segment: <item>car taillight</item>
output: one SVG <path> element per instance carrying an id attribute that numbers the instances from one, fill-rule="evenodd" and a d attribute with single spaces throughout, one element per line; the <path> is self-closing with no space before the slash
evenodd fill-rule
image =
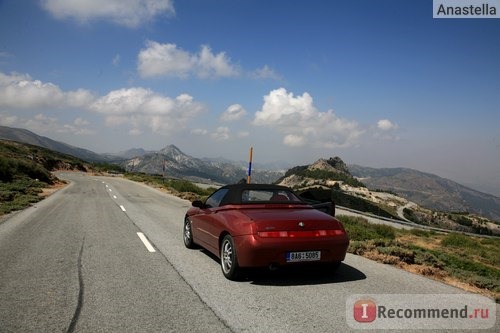
<path id="1" fill-rule="evenodd" d="M 345 233 L 343 230 L 306 230 L 302 231 L 272 231 L 258 232 L 258 237 L 269 238 L 296 238 L 313 237 L 317 237 L 334 236 L 341 235 Z"/>

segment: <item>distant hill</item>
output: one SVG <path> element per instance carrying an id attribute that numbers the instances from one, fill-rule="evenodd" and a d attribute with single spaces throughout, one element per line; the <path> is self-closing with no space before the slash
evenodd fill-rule
<path id="1" fill-rule="evenodd" d="M 43 189 L 47 188 L 58 182 L 58 179 L 50 172 L 56 170 L 70 170 L 87 171 L 89 166 L 83 161 L 75 157 L 52 151 L 48 149 L 33 145 L 0 139 L 0 215 L 25 208 L 43 198 Z"/>
<path id="2" fill-rule="evenodd" d="M 181 178 L 199 182 L 213 182 L 223 184 L 234 183 L 247 178 L 247 169 L 237 163 L 221 159 L 200 159 L 187 155 L 174 145 L 170 145 L 157 152 L 150 152 L 124 161 L 120 164 L 128 171 L 149 173 L 150 174 L 164 174 L 168 177 Z M 254 170 L 252 173 L 252 178 L 254 182 L 265 183 L 272 183 L 283 174 L 279 171 Z"/>
<path id="3" fill-rule="evenodd" d="M 307 199 L 324 202 L 332 200 L 338 205 L 388 218 L 401 218 L 395 209 L 388 209 L 390 199 L 385 195 L 383 201 L 373 196 L 365 185 L 353 176 L 349 171 L 347 166 L 340 157 L 336 156 L 328 159 L 320 159 L 309 165 L 297 166 L 286 171 L 285 175 L 276 182 L 277 184 L 287 186 L 295 189 L 300 196 Z M 402 202 L 397 198 L 391 204 L 395 207 Z"/>
<path id="4" fill-rule="evenodd" d="M 74 156 L 89 162 L 100 162 L 109 161 L 108 157 L 96 153 L 85 149 L 72 146 L 65 143 L 59 142 L 46 137 L 40 136 L 26 129 L 12 128 L 4 126 L 0 126 L 0 139 L 8 140 L 18 142 L 29 144 L 49 149 L 58 152 Z"/>
<path id="5" fill-rule="evenodd" d="M 284 176 L 277 181 L 279 184 L 295 188 L 300 187 L 306 187 L 315 185 L 328 186 L 332 186 L 339 181 L 354 187 L 365 187 L 364 184 L 351 175 L 347 166 L 339 156 L 327 159 L 320 159 L 309 165 L 297 166 L 292 168 L 285 172 Z"/>
<path id="6" fill-rule="evenodd" d="M 379 169 L 359 166 L 357 165 L 349 165 L 349 171 L 372 190 L 383 190 L 392 192 L 402 196 L 407 199 L 427 208 L 438 211 L 453 212 L 469 212 L 484 216 L 496 221 L 500 221 L 500 198 L 495 196 L 477 191 L 469 188 L 447 179 L 435 175 L 406 168 L 383 168 Z"/>
<path id="7" fill-rule="evenodd" d="M 320 159 L 309 165 L 297 166 L 286 171 L 285 176 L 279 179 L 277 183 L 294 188 L 302 197 L 315 200 L 324 201 L 332 200 L 338 205 L 380 216 L 405 220 L 426 226 L 463 232 L 482 234 L 500 234 L 500 227 L 495 218 L 498 211 L 498 198 L 490 195 L 478 192 L 437 176 L 407 169 L 386 169 L 382 170 L 357 166 L 348 166 L 338 157 L 326 159 Z M 453 203 L 458 196 L 462 205 L 446 205 L 450 202 Z M 430 207 L 429 202 L 433 200 L 438 202 L 438 208 Z M 384 179 L 384 183 L 379 182 L 373 185 L 377 179 Z"/>

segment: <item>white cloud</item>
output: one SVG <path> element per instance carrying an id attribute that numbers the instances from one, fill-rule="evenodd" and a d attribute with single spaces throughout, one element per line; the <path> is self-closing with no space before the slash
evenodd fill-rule
<path id="1" fill-rule="evenodd" d="M 86 120 L 81 118 L 77 118 L 74 120 L 74 124 L 77 126 L 85 126 L 91 124 Z"/>
<path id="2" fill-rule="evenodd" d="M 163 44 L 153 41 L 146 41 L 146 47 L 139 52 L 138 59 L 138 71 L 143 78 L 154 77 L 171 76 L 175 77 L 186 78 L 191 75 L 194 75 L 204 79 L 210 78 L 239 76 L 239 68 L 231 63 L 231 61 L 226 55 L 224 51 L 217 54 L 213 54 L 209 46 L 202 45 L 199 54 L 192 54 L 179 48 L 174 44 Z"/>
<path id="3" fill-rule="evenodd" d="M 94 131 L 86 127 L 86 126 L 91 124 L 81 118 L 76 118 L 73 123 L 67 124 L 61 123 L 58 118 L 44 115 L 40 113 L 30 118 L 24 118 L 16 116 L 4 115 L 0 114 L 0 125 L 23 128 L 42 134 L 67 133 L 75 135 L 90 135 L 95 133 Z"/>
<path id="4" fill-rule="evenodd" d="M 239 75 L 239 71 L 237 66 L 231 64 L 231 60 L 226 56 L 225 52 L 218 53 L 217 56 L 213 54 L 209 46 L 203 45 L 199 54 L 197 57 L 197 68 L 198 66 L 197 74 L 200 78 L 223 77 L 230 77 Z"/>
<path id="5" fill-rule="evenodd" d="M 377 128 L 383 131 L 389 131 L 398 129 L 399 127 L 398 125 L 391 122 L 390 120 L 386 119 L 382 119 L 377 122 Z"/>
<path id="6" fill-rule="evenodd" d="M 228 127 L 219 127 L 210 135 L 214 140 L 219 141 L 228 140 L 230 136 L 229 135 L 230 131 Z"/>
<path id="7" fill-rule="evenodd" d="M 284 136 L 283 143 L 286 145 L 292 147 L 301 147 L 306 145 L 306 140 L 304 136 L 292 134 L 291 134 Z"/>
<path id="8" fill-rule="evenodd" d="M 399 141 L 400 137 L 396 134 L 399 127 L 398 125 L 387 119 L 382 119 L 377 122 L 377 124 L 376 128 L 373 132 L 373 136 L 376 138 L 388 141 Z"/>
<path id="9" fill-rule="evenodd" d="M 32 79 L 29 75 L 14 73 L 9 75 L 0 72 L 0 110 L 23 110 L 39 112 L 40 110 L 47 109 L 51 110 L 55 109 L 76 108 L 85 109 L 94 99 L 93 94 L 84 89 L 80 89 L 72 91 L 64 91 L 54 84 Z M 69 133 L 77 135 L 93 134 L 93 131 L 87 127 L 90 123 L 80 117 L 76 118 L 73 123 L 61 123 L 57 117 L 52 117 L 38 113 L 30 118 L 26 118 L 22 116 L 15 116 L 4 114 L 0 116 L 0 124 L 8 126 L 27 128 L 38 133 Z"/>
<path id="10" fill-rule="evenodd" d="M 261 110 L 256 112 L 253 124 L 257 126 L 266 126 L 274 129 L 284 135 L 283 142 L 285 145 L 293 147 L 309 146 L 325 148 L 344 147 L 355 145 L 358 139 L 364 132 L 360 127 L 356 121 L 344 119 L 337 117 L 332 110 L 321 112 L 317 110 L 313 103 L 312 97 L 307 93 L 295 97 L 292 93 L 288 93 L 283 87 L 270 92 L 268 95 L 264 96 L 264 103 Z"/>
<path id="11" fill-rule="evenodd" d="M 18 123 L 18 119 L 20 119 L 16 116 L 5 114 L 0 114 L 0 125 L 7 126 L 14 126 Z"/>
<path id="12" fill-rule="evenodd" d="M 54 117 L 49 117 L 42 114 L 37 114 L 36 116 L 30 119 L 26 120 L 26 127 L 35 130 L 36 132 L 40 132 L 45 133 L 54 131 L 55 132 L 61 132 L 63 128 L 58 122 L 58 119 Z"/>
<path id="13" fill-rule="evenodd" d="M 101 19 L 110 20 L 115 23 L 132 28 L 153 20 L 157 16 L 164 14 L 173 16 L 175 12 L 172 0 L 108 0 L 104 1 L 100 0 L 87 0 L 83 1 L 75 0 L 42 0 L 42 7 L 58 19 L 74 19 L 81 23 L 90 21 L 96 19 Z"/>
<path id="14" fill-rule="evenodd" d="M 144 126 L 149 128 L 156 133 L 166 134 L 184 129 L 187 121 L 198 115 L 204 110 L 204 106 L 200 103 L 195 101 L 190 95 L 182 94 L 174 98 L 167 97 L 154 92 L 148 89 L 140 88 L 131 88 L 112 91 L 106 95 L 96 100 L 89 108 L 94 111 L 104 114 L 106 118 L 106 124 L 112 127 L 122 125 L 130 125 L 134 129 L 133 133 L 136 134 Z"/>
<path id="15" fill-rule="evenodd" d="M 247 112 L 246 111 L 240 104 L 231 104 L 221 115 L 220 120 L 223 121 L 227 122 L 234 121 L 238 120 L 245 116 Z"/>
<path id="16" fill-rule="evenodd" d="M 93 94 L 87 90 L 81 89 L 66 92 L 61 90 L 57 85 L 50 83 L 45 83 L 38 80 L 33 80 L 28 74 L 19 74 L 15 73 L 8 75 L 0 72 L 0 108 L 32 109 L 41 108 L 50 108 L 83 107 L 90 103 L 94 98 Z"/>
<path id="17" fill-rule="evenodd" d="M 176 44 L 162 44 L 152 41 L 147 41 L 146 48 L 141 50 L 138 56 L 138 68 L 139 72 L 142 77 L 169 76 L 175 76 L 183 78 L 187 77 L 194 67 L 196 62 L 196 58 L 187 52 L 177 48 Z"/>
<path id="18" fill-rule="evenodd" d="M 90 135 L 95 134 L 95 131 L 88 128 L 86 126 L 91 124 L 89 122 L 80 118 L 76 118 L 73 124 L 66 124 L 62 125 L 62 131 L 60 125 L 56 124 L 57 127 L 58 125 L 59 132 L 66 133 L 71 133 L 77 135 Z"/>
<path id="19" fill-rule="evenodd" d="M 61 109 L 77 109 L 96 112 L 104 115 L 106 124 L 111 127 L 123 125 L 131 126 L 130 135 L 138 135 L 143 133 L 144 128 L 148 128 L 157 133 L 165 134 L 181 130 L 185 127 L 188 121 L 201 113 L 206 108 L 200 103 L 195 101 L 192 96 L 185 94 L 172 98 L 156 93 L 148 89 L 137 87 L 111 91 L 107 94 L 98 98 L 84 88 L 72 91 L 64 91 L 54 84 L 33 80 L 29 75 L 17 74 L 6 75 L 0 72 L 0 110 L 9 111 L 13 109 L 24 109 L 30 111 Z M 53 132 L 84 134 L 92 133 L 86 126 L 90 124 L 81 117 L 77 117 L 73 124 L 60 124 L 57 118 L 39 114 L 30 120 L 4 114 L 0 118 L 0 121 L 5 125 L 17 124 L 42 133 Z"/>
<path id="20" fill-rule="evenodd" d="M 191 130 L 191 133 L 197 135 L 206 135 L 208 134 L 208 130 L 199 128 L 198 128 Z"/>
<path id="21" fill-rule="evenodd" d="M 83 89 L 79 89 L 75 91 L 64 92 L 65 98 L 65 103 L 63 103 L 63 106 L 73 107 L 76 108 L 80 108 L 85 107 L 95 99 L 95 97 L 92 93 L 87 90 Z"/>
<path id="22" fill-rule="evenodd" d="M 264 67 L 257 69 L 251 73 L 251 76 L 256 79 L 263 79 L 282 80 L 282 77 L 278 74 L 271 68 L 267 65 L 264 66 Z"/>

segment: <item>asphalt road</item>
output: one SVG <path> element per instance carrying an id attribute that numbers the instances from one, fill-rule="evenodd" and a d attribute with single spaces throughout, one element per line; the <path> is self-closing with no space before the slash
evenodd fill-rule
<path id="1" fill-rule="evenodd" d="M 0 223 L 0 332 L 346 332 L 352 330 L 346 322 L 346 299 L 355 294 L 462 294 L 463 291 L 429 279 L 349 254 L 335 275 L 313 270 L 299 270 L 273 273 L 252 271 L 244 282 L 232 282 L 223 277 L 218 262 L 204 250 L 186 250 L 182 241 L 182 222 L 189 203 L 146 186 L 116 177 L 95 177 L 77 173 L 66 173 L 58 176 L 72 181 L 70 185 L 30 208 Z M 146 244 L 137 234 L 144 233 Z"/>

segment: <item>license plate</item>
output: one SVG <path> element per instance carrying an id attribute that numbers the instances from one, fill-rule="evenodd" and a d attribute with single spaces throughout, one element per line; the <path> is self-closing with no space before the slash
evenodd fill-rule
<path id="1" fill-rule="evenodd" d="M 321 258 L 321 251 L 304 251 L 302 252 L 287 252 L 286 257 L 286 261 L 289 262 L 311 261 L 319 261 Z"/>

